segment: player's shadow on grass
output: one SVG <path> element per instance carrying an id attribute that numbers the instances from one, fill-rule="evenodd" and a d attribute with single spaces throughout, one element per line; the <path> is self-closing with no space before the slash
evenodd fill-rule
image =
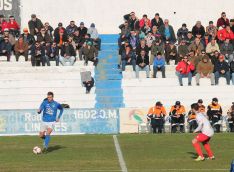
<path id="1" fill-rule="evenodd" d="M 186 152 L 191 155 L 191 159 L 196 159 L 198 156 L 198 154 L 194 152 Z M 205 157 L 208 155 L 204 154 Z"/>
<path id="2" fill-rule="evenodd" d="M 47 151 L 50 152 L 56 151 L 57 150 L 66 148 L 66 147 L 58 145 L 53 146 L 49 147 Z"/>

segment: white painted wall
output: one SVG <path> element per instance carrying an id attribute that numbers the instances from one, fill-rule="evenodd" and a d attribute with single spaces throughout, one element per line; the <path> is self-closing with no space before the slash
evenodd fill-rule
<path id="1" fill-rule="evenodd" d="M 204 25 L 208 25 L 209 20 L 217 21 L 222 11 L 227 13 L 228 18 L 234 18 L 233 10 L 234 4 L 234 0 L 223 0 L 225 1 L 217 0 L 21 0 L 21 9 L 22 27 L 26 26 L 31 14 L 34 13 L 44 22 L 49 21 L 53 26 L 57 26 L 57 23 L 61 21 L 66 25 L 68 24 L 70 20 L 74 20 L 77 24 L 83 20 L 88 27 L 92 21 L 95 23 L 100 33 L 110 34 L 111 33 L 119 33 L 118 25 L 123 22 L 123 15 L 134 10 L 139 18 L 146 13 L 151 19 L 157 11 L 164 18 L 162 19 L 168 18 L 176 30 L 180 27 L 183 22 L 187 23 L 188 27 L 191 28 L 197 20 L 201 20 Z"/>

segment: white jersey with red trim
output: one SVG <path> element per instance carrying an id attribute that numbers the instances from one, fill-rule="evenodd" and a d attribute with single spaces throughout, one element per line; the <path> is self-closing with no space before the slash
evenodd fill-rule
<path id="1" fill-rule="evenodd" d="M 196 115 L 196 119 L 198 126 L 195 130 L 194 132 L 198 132 L 200 131 L 204 134 L 209 137 L 212 137 L 214 135 L 214 131 L 210 123 L 205 114 L 201 113 L 197 113 Z"/>

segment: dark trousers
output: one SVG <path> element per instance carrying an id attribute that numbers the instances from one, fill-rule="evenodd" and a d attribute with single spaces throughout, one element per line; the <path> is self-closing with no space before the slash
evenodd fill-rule
<path id="1" fill-rule="evenodd" d="M 45 66 L 45 57 L 43 56 L 32 56 L 31 59 L 32 66 L 41 66 L 42 63 L 42 66 Z"/>
<path id="2" fill-rule="evenodd" d="M 219 78 L 221 77 L 225 77 L 226 79 L 227 85 L 230 85 L 230 72 L 229 71 L 224 74 L 222 74 L 217 71 L 217 72 L 214 73 L 215 77 L 215 84 L 218 85 L 219 83 Z"/>
<path id="3" fill-rule="evenodd" d="M 220 126 L 221 128 L 220 124 L 216 124 L 220 121 L 221 117 L 221 115 L 217 114 L 217 115 L 214 114 L 212 115 L 207 116 L 209 117 L 209 120 L 212 126 L 214 127 L 215 131 L 215 132 L 219 133 L 220 131 Z"/>
<path id="4" fill-rule="evenodd" d="M 180 132 L 184 132 L 184 121 L 185 123 L 184 119 L 184 115 L 180 115 L 180 117 L 178 118 L 174 116 L 171 116 L 171 127 L 172 125 L 171 130 L 172 133 L 176 133 L 177 131 L 177 125 L 181 126 L 180 127 Z"/>
<path id="5" fill-rule="evenodd" d="M 95 39 L 97 40 L 92 40 L 94 41 L 94 45 L 100 52 L 101 48 L 101 39 L 99 38 Z"/>
<path id="6" fill-rule="evenodd" d="M 26 51 L 22 53 L 18 52 L 15 52 L 16 61 L 19 61 L 19 58 L 21 55 L 25 57 L 25 61 L 28 61 L 28 51 Z"/>
<path id="7" fill-rule="evenodd" d="M 164 120 L 163 122 L 163 118 L 158 118 L 160 119 L 151 119 L 151 126 L 154 134 L 155 133 L 162 133 L 163 126 Z"/>
<path id="8" fill-rule="evenodd" d="M 52 57 L 46 56 L 45 58 L 47 66 L 50 66 L 50 61 L 55 61 L 56 62 L 56 66 L 59 66 L 59 57 L 58 56 Z"/>
<path id="9" fill-rule="evenodd" d="M 189 132 L 192 133 L 193 133 L 193 132 L 197 127 L 198 125 L 195 119 L 188 121 L 189 125 Z"/>
<path id="10" fill-rule="evenodd" d="M 128 61 L 124 60 L 122 60 L 122 71 L 126 71 L 125 70 L 126 65 L 132 65 L 133 67 L 133 71 L 135 71 L 136 65 L 136 60 L 134 59 L 132 59 L 129 64 Z"/>
<path id="11" fill-rule="evenodd" d="M 170 60 L 175 60 L 175 66 L 178 62 L 178 60 L 177 56 L 168 55 L 167 57 L 166 55 L 166 59 L 165 59 L 167 64 L 169 64 Z"/>
<path id="12" fill-rule="evenodd" d="M 229 119 L 228 120 L 229 126 L 229 130 L 230 132 L 234 132 L 234 118 L 233 117 Z"/>
<path id="13" fill-rule="evenodd" d="M 157 76 L 157 72 L 160 71 L 162 72 L 162 78 L 163 78 L 167 77 L 165 75 L 165 66 L 160 67 L 154 66 L 153 67 L 153 77 L 156 78 Z"/>
<path id="14" fill-rule="evenodd" d="M 90 92 L 92 87 L 94 86 L 94 82 L 90 81 L 91 82 L 86 83 L 88 82 L 83 82 L 83 83 L 86 88 L 86 93 L 89 93 Z"/>
<path id="15" fill-rule="evenodd" d="M 12 52 L 6 52 L 4 53 L 0 53 L 0 56 L 7 56 L 7 61 L 9 62 L 10 61 L 11 53 Z"/>
<path id="16" fill-rule="evenodd" d="M 88 61 L 94 62 L 92 63 L 94 64 L 92 65 L 97 66 L 98 62 L 98 58 L 94 59 L 95 58 L 91 59 L 90 59 L 85 56 L 84 57 L 85 61 L 85 65 L 88 65 Z"/>

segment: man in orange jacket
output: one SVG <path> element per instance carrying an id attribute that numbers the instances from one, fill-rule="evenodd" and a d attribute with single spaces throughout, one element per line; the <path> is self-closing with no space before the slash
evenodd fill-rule
<path id="1" fill-rule="evenodd" d="M 150 108 L 148 112 L 147 116 L 151 123 L 151 126 L 153 130 L 153 133 L 162 133 L 163 126 L 164 122 L 164 118 L 166 115 L 166 111 L 161 102 L 156 102 L 156 105 L 155 106 Z"/>
<path id="2" fill-rule="evenodd" d="M 183 105 L 181 105 L 180 101 L 176 101 L 175 105 L 172 106 L 170 112 L 170 114 L 169 114 L 171 118 L 171 131 L 172 133 L 176 133 L 177 131 L 177 126 L 179 123 L 180 128 L 180 132 L 184 132 L 184 122 L 185 122 L 184 118 L 186 111 L 185 113 L 185 109 Z"/>

